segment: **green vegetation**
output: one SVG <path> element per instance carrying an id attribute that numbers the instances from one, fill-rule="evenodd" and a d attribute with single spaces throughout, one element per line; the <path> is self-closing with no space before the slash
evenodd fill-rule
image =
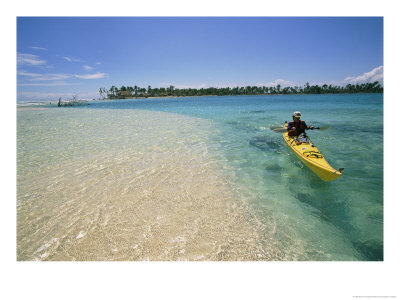
<path id="1" fill-rule="evenodd" d="M 310 86 L 308 82 L 302 87 L 297 86 L 291 87 L 286 87 L 282 88 L 280 84 L 275 87 L 258 86 L 214 88 L 215 87 L 196 89 L 191 88 L 183 89 L 178 89 L 173 86 L 166 88 L 153 88 L 149 85 L 147 88 L 124 86 L 118 88 L 114 86 L 107 90 L 106 88 L 100 88 L 99 92 L 102 99 L 106 98 L 111 99 L 119 99 L 143 97 L 165 97 L 174 96 L 178 97 L 185 96 L 199 96 L 214 95 L 218 96 L 247 95 L 258 95 L 291 94 L 327 94 L 350 93 L 383 93 L 383 88 L 378 81 L 371 83 L 366 83 L 353 85 L 352 83 L 345 86 L 336 86 L 324 84 L 323 86 L 315 85 Z"/>

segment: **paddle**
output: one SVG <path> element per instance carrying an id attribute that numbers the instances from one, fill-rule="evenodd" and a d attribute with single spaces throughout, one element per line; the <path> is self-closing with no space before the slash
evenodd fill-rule
<path id="1" fill-rule="evenodd" d="M 270 129 L 275 132 L 278 133 L 283 133 L 287 131 L 287 129 L 282 126 L 270 126 Z M 312 128 L 306 130 L 311 130 L 315 129 L 324 131 L 325 130 L 326 130 L 331 126 L 327 125 L 329 126 L 315 127 L 313 129 Z"/>

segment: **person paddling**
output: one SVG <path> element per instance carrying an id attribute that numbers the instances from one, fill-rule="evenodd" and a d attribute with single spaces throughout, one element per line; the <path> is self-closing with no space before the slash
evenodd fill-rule
<path id="1" fill-rule="evenodd" d="M 288 135 L 289 136 L 298 136 L 303 133 L 305 133 L 305 130 L 308 129 L 314 129 L 314 126 L 307 126 L 304 120 L 300 120 L 300 119 L 302 116 L 300 112 L 299 111 L 295 111 L 292 115 L 293 121 L 289 122 L 287 127 Z"/>

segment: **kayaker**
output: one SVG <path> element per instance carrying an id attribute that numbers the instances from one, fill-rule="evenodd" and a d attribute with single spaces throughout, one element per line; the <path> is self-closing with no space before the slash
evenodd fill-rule
<path id="1" fill-rule="evenodd" d="M 298 136 L 303 133 L 305 133 L 305 130 L 308 129 L 314 129 L 314 126 L 307 126 L 304 120 L 300 120 L 300 119 L 302 116 L 300 112 L 299 111 L 295 111 L 292 115 L 293 121 L 289 122 L 287 127 L 288 135 L 289 136 Z"/>

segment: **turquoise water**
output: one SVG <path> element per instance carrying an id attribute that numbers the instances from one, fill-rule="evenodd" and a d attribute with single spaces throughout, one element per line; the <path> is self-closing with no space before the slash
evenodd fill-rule
<path id="1" fill-rule="evenodd" d="M 196 148 L 206 161 L 188 160 L 205 165 L 210 160 L 223 175 L 214 175 L 225 180 L 245 203 L 246 216 L 257 229 L 257 246 L 264 250 L 259 253 L 270 253 L 261 259 L 284 260 L 383 260 L 383 94 L 357 94 L 353 95 L 301 95 L 206 97 L 99 101 L 83 107 L 59 108 L 52 107 L 45 111 L 21 111 L 18 116 L 18 171 L 20 195 L 21 216 L 25 215 L 22 199 L 26 193 L 28 199 L 32 173 L 49 165 L 55 166 L 61 157 L 80 159 L 80 164 L 85 164 L 95 154 L 97 164 L 105 160 L 111 161 L 112 153 L 123 153 L 118 159 L 118 163 L 131 156 L 131 146 L 141 144 L 140 155 L 147 152 L 160 155 L 171 150 L 175 142 L 177 155 L 183 151 L 195 154 Z M 331 125 L 327 131 L 310 131 L 309 136 L 334 168 L 344 168 L 343 176 L 335 181 L 324 182 L 300 162 L 285 144 L 281 135 L 270 131 L 269 126 L 283 124 L 295 110 L 301 111 L 308 125 L 321 126 Z M 150 126 L 145 122 L 151 118 L 142 112 L 169 113 L 168 117 L 158 125 Z M 56 134 L 38 146 L 37 128 L 45 133 L 46 129 L 63 130 L 63 135 Z M 126 179 L 130 171 L 123 166 L 124 174 L 116 174 L 118 169 L 113 169 L 109 171 L 116 183 Z M 43 249 L 60 241 L 59 237 L 48 240 L 42 239 Z M 43 143 L 52 150 L 51 155 L 42 158 Z M 107 167 L 97 169 L 91 160 L 88 168 L 107 171 Z M 205 182 L 204 189 L 212 189 L 212 184 Z M 75 233 L 80 238 L 85 235 L 83 230 Z M 189 168 L 198 173 L 198 167 L 194 164 Z M 187 190 L 193 185 L 192 181 L 187 183 Z M 42 188 L 53 193 L 50 186 Z M 63 194 L 68 193 L 60 187 L 59 192 Z M 201 173 L 208 174 L 209 170 L 202 169 Z M 69 144 L 79 136 L 79 141 Z M 152 173 L 160 166 L 153 166 Z M 185 119 L 174 118 L 177 114 Z M 84 192 L 76 191 L 77 197 Z M 134 131 L 142 125 L 140 132 Z M 214 260 L 215 256 L 204 257 Z M 140 136 L 136 140 L 131 135 Z M 60 127 L 60 119 L 64 125 Z M 88 177 L 82 177 L 86 182 Z"/>
<path id="2" fill-rule="evenodd" d="M 383 94 L 357 94 L 355 95 L 299 95 L 184 98 L 148 100 L 125 100 L 114 102 L 98 103 L 92 107 L 125 108 L 155 110 L 178 113 L 212 120 L 217 127 L 221 128 L 221 136 L 217 137 L 220 150 L 228 160 L 227 168 L 241 191 L 251 198 L 252 207 L 262 216 L 267 211 L 278 211 L 293 210 L 293 201 L 310 220 L 295 220 L 299 217 L 294 210 L 290 222 L 312 228 L 304 228 L 304 235 L 314 235 L 318 228 L 319 223 L 332 227 L 357 251 L 355 259 L 370 260 L 383 260 Z M 334 168 L 345 167 L 344 175 L 336 181 L 325 183 L 318 178 L 293 155 L 283 142 L 281 135 L 268 130 L 270 125 L 282 124 L 286 120 L 290 119 L 291 113 L 296 110 L 302 111 L 303 118 L 309 125 L 320 126 L 331 125 L 327 131 L 313 131 L 308 134 Z"/>

